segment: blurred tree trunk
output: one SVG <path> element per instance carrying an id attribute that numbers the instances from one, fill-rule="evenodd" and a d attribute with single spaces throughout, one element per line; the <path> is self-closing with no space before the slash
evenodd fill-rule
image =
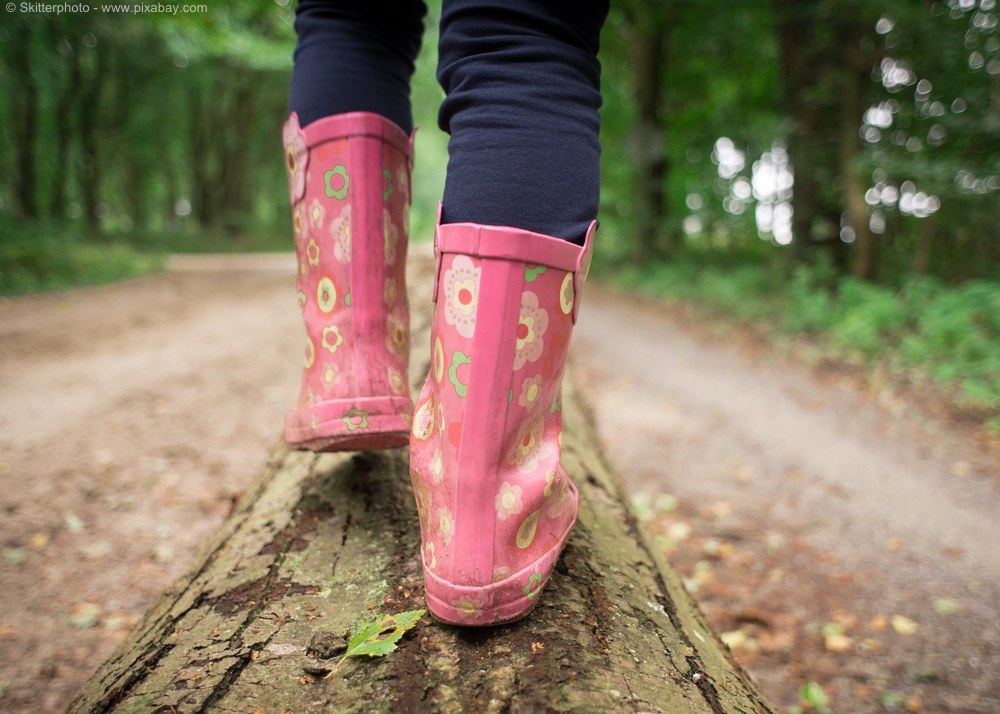
<path id="1" fill-rule="evenodd" d="M 18 212 L 24 219 L 36 219 L 39 214 L 36 192 L 37 188 L 37 153 L 39 110 L 39 92 L 32 74 L 31 48 L 35 42 L 30 23 L 25 23 L 18 28 L 18 38 L 11 42 L 10 66 L 19 90 L 13 98 L 16 144 L 16 174 L 14 181 Z"/>
<path id="2" fill-rule="evenodd" d="M 64 34 L 53 35 L 54 46 L 61 41 L 67 42 L 69 46 L 66 56 L 68 72 L 57 102 L 55 113 L 55 132 L 54 151 L 58 167 L 53 173 L 50 193 L 49 214 L 59 220 L 65 219 L 68 200 L 67 186 L 71 173 L 68 169 L 71 161 L 70 154 L 73 135 L 72 117 L 77 102 L 81 79 L 81 73 L 79 48 L 68 41 Z"/>
<path id="3" fill-rule="evenodd" d="M 671 252 L 675 246 L 662 244 L 661 234 L 665 216 L 665 188 L 669 167 L 664 136 L 665 128 L 664 109 L 664 79 L 668 46 L 667 12 L 656 6 L 641 4 L 630 8 L 625 12 L 631 23 L 630 47 L 637 112 L 637 121 L 633 132 L 631 149 L 635 163 L 635 209 L 636 240 L 635 259 L 637 263 L 643 263 Z"/>
<path id="4" fill-rule="evenodd" d="M 239 83 L 234 92 L 228 111 L 223 115 L 216 118 L 220 123 L 220 140 L 219 147 L 223 154 L 220 164 L 221 214 L 225 228 L 232 233 L 246 226 L 249 207 L 246 177 L 246 168 L 248 164 L 248 149 L 254 122 L 257 117 L 254 110 L 255 100 L 255 93 L 252 87 L 235 78 L 230 81 Z"/>
<path id="5" fill-rule="evenodd" d="M 190 115 L 191 119 L 190 136 L 190 153 L 189 164 L 191 168 L 192 188 L 192 211 L 199 224 L 206 227 L 213 225 L 215 221 L 213 179 L 213 173 L 211 167 L 212 151 L 211 120 L 205 107 L 201 94 L 201 88 L 192 88 L 190 96 Z"/>
<path id="6" fill-rule="evenodd" d="M 99 109 L 103 88 L 106 61 L 104 49 L 95 46 L 89 49 L 89 70 L 83 74 L 78 105 L 79 111 L 80 144 L 81 148 L 80 181 L 85 220 L 89 230 L 95 234 L 100 231 L 99 210 L 101 167 L 98 136 L 99 128 Z"/>
<path id="7" fill-rule="evenodd" d="M 870 83 L 872 60 L 870 54 L 864 52 L 857 44 L 857 38 L 849 33 L 841 39 L 846 61 L 843 65 L 843 80 L 841 126 L 841 167 L 844 189 L 844 203 L 847 209 L 847 221 L 854 233 L 854 248 L 853 275 L 858 279 L 872 281 L 878 277 L 879 240 L 870 228 L 868 207 L 865 198 L 867 178 L 863 167 L 859 163 L 863 150 L 859 127 L 864 108 L 865 87 Z"/>
<path id="8" fill-rule="evenodd" d="M 866 96 L 863 89 L 875 57 L 873 36 L 875 20 L 862 0 L 847 3 L 822 0 L 806 3 L 795 0 L 773 0 L 778 26 L 781 74 L 790 124 L 789 155 L 794 171 L 793 210 L 793 259 L 812 260 L 817 249 L 825 249 L 839 274 L 851 272 L 850 245 L 840 240 L 840 222 L 845 210 L 858 242 L 864 245 L 863 265 L 874 270 L 873 241 L 867 223 L 867 208 L 864 202 L 864 180 L 855 165 L 862 148 L 858 134 Z"/>
<path id="9" fill-rule="evenodd" d="M 916 251 L 912 268 L 913 272 L 919 275 L 928 275 L 931 262 L 933 239 L 937 213 L 931 215 L 919 220 L 919 226 Z"/>

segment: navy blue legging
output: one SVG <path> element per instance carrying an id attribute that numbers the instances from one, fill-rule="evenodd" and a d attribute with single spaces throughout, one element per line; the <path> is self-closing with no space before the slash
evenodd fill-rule
<path id="1" fill-rule="evenodd" d="M 443 0 L 437 77 L 446 95 L 439 112 L 439 126 L 450 135 L 448 169 L 443 200 L 443 221 L 512 226 L 580 243 L 599 206 L 600 67 L 597 57 L 600 31 L 608 12 L 608 0 Z M 288 109 L 298 112 L 302 126 L 322 117 L 350 111 L 369 111 L 383 115 L 409 132 L 412 128 L 409 85 L 420 44 L 426 8 L 421 0 L 300 0 L 296 10 L 297 45 Z"/>

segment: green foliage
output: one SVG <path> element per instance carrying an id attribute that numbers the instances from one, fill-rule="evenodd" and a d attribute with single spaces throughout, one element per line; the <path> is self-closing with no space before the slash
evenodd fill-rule
<path id="1" fill-rule="evenodd" d="M 793 707 L 791 711 L 801 714 L 811 712 L 815 714 L 831 714 L 831 710 L 829 707 L 829 700 L 821 685 L 815 682 L 810 682 L 800 687 L 800 706 Z"/>
<path id="2" fill-rule="evenodd" d="M 10 296 L 43 291 L 58 290 L 84 285 L 104 283 L 148 273 L 160 269 L 163 264 L 162 256 L 138 253 L 134 247 L 121 242 L 99 243 L 82 241 L 58 227 L 35 227 L 15 233 L 6 232 L 0 244 L 0 296 Z"/>
<path id="3" fill-rule="evenodd" d="M 346 652 L 327 676 L 331 676 L 346 658 L 352 656 L 384 656 L 397 649 L 396 644 L 407 631 L 413 628 L 427 611 L 420 609 L 385 616 L 378 620 L 358 624 L 354 632 L 348 640 L 348 644 Z"/>

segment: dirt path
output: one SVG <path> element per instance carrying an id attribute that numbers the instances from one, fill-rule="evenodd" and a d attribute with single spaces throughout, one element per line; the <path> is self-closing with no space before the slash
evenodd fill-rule
<path id="1" fill-rule="evenodd" d="M 608 450 L 633 494 L 649 494 L 648 519 L 713 622 L 778 705 L 795 705 L 800 685 L 818 681 L 838 712 L 881 711 L 897 707 L 914 711 L 1000 712 L 1000 463 L 992 452 L 955 428 L 933 421 L 888 386 L 863 391 L 852 376 L 818 374 L 737 330 L 714 335 L 677 309 L 592 289 L 574 343 L 576 359 Z"/>
<path id="2" fill-rule="evenodd" d="M 887 705 L 918 711 L 1000 711 L 1000 563 L 998 463 L 964 435 L 924 418 L 887 392 L 865 395 L 848 378 L 821 377 L 738 338 L 706 336 L 675 318 L 674 311 L 590 288 L 575 341 L 576 367 L 589 392 L 612 460 L 635 493 L 648 494 L 647 518 L 717 626 L 781 709 L 798 702 L 798 686 L 816 680 L 830 697 L 833 711 L 882 711 Z M 297 387 L 300 334 L 287 255 L 222 262 L 207 258 L 174 262 L 172 272 L 151 278 L 63 295 L 0 302 L 0 669 L 0 711 L 59 712 L 160 591 L 168 585 L 220 521 L 266 457 Z"/>

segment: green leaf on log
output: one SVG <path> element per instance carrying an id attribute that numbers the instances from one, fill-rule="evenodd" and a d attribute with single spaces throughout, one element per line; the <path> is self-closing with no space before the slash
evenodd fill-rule
<path id="1" fill-rule="evenodd" d="M 421 609 L 386 615 L 379 620 L 360 623 L 348 640 L 348 645 L 345 653 L 327 676 L 331 676 L 345 659 L 351 656 L 385 656 L 397 648 L 396 644 L 407 631 L 413 628 L 427 610 Z"/>

